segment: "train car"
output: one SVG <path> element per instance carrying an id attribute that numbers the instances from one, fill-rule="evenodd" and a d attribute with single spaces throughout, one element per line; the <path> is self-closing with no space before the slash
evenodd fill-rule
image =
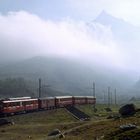
<path id="1" fill-rule="evenodd" d="M 1 100 L 0 103 L 0 114 L 4 114 L 6 115 L 15 114 L 21 112 L 27 112 L 35 110 L 38 110 L 38 99 L 17 99 L 19 100 L 13 99 L 15 100 Z"/>
<path id="2" fill-rule="evenodd" d="M 92 96 L 88 96 L 86 97 L 87 99 L 87 104 L 95 104 L 96 102 L 96 98 Z"/>
<path id="3" fill-rule="evenodd" d="M 80 105 L 88 103 L 87 102 L 87 98 L 84 96 L 74 96 L 73 99 L 73 103 L 74 105 L 78 105 L 79 104 Z"/>
<path id="4" fill-rule="evenodd" d="M 25 112 L 30 112 L 32 111 L 46 109 L 46 110 L 51 109 L 63 107 L 70 105 L 78 105 L 91 104 L 95 104 L 96 102 L 96 98 L 92 96 L 58 96 L 54 97 L 49 97 L 32 99 L 31 97 L 21 97 L 5 99 L 3 100 L 2 98 L 0 101 L 0 115 L 8 115 L 20 113 Z"/>
<path id="5" fill-rule="evenodd" d="M 55 96 L 55 101 L 57 109 L 59 107 L 64 107 L 69 105 L 73 105 L 73 97 L 71 96 L 57 96 L 56 98 Z"/>
<path id="6" fill-rule="evenodd" d="M 55 107 L 55 97 L 47 97 L 43 98 L 39 98 L 39 109 L 54 109 Z"/>

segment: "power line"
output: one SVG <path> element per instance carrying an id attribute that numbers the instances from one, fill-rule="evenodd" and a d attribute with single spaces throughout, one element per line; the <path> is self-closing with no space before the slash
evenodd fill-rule
<path id="1" fill-rule="evenodd" d="M 47 88 L 52 86 L 48 85 L 42 85 L 42 81 L 40 77 L 38 80 L 39 80 L 39 98 L 43 97 L 42 96 L 42 88 L 45 88 L 43 87 Z"/>
<path id="2" fill-rule="evenodd" d="M 41 98 L 41 78 L 39 78 L 39 98 Z"/>
<path id="3" fill-rule="evenodd" d="M 93 88 L 86 88 L 88 89 L 92 89 L 93 93 L 91 94 L 93 94 L 93 98 L 95 98 L 96 94 L 95 83 L 94 81 L 92 87 Z M 94 102 L 93 106 L 95 112 L 96 110 L 96 104 Z"/>
<path id="4" fill-rule="evenodd" d="M 95 82 L 93 82 L 93 97 L 94 99 L 96 95 L 95 88 Z M 93 106 L 94 110 L 95 112 L 96 106 L 95 102 Z"/>
<path id="5" fill-rule="evenodd" d="M 108 87 L 108 106 L 110 109 L 110 87 Z"/>
<path id="6" fill-rule="evenodd" d="M 115 98 L 115 105 L 117 105 L 117 97 L 116 93 L 117 93 L 116 89 L 114 90 Z"/>

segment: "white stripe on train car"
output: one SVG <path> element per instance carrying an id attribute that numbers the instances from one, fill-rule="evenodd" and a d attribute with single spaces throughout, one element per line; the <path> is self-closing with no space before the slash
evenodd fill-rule
<path id="1" fill-rule="evenodd" d="M 22 102 L 29 101 L 38 101 L 38 99 L 27 99 L 25 100 L 12 100 L 8 101 L 10 100 L 6 101 L 3 101 L 3 103 L 10 103 L 16 102 L 20 102 L 24 101 Z"/>
<path id="2" fill-rule="evenodd" d="M 54 98 L 58 99 L 71 98 L 74 96 L 57 96 Z"/>

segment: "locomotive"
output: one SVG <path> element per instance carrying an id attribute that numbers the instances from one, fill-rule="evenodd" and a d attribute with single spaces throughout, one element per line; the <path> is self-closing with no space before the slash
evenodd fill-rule
<path id="1" fill-rule="evenodd" d="M 62 108 L 62 107 L 78 105 L 89 104 L 95 104 L 96 102 L 96 98 L 92 96 L 54 96 L 56 97 L 52 97 L 36 98 L 26 97 L 10 98 L 2 100 L 0 100 L 0 115 L 4 116 L 16 114 L 29 112 L 33 111 L 46 110 L 58 108 Z"/>

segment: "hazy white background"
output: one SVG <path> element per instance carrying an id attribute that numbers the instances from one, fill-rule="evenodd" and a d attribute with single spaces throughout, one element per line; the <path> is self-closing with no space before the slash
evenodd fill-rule
<path id="1" fill-rule="evenodd" d="M 117 18 L 125 21 L 138 27 L 140 24 L 140 12 L 139 8 L 140 4 L 140 1 L 136 0 L 96 0 L 59 0 L 61 1 L 53 0 L 52 1 L 46 0 L 41 1 L 37 0 L 24 1 L 20 0 L 2 0 L 0 3 L 0 13 L 1 11 L 0 20 L 0 57 L 1 61 L 8 61 L 26 58 L 43 55 L 56 56 L 71 59 L 91 64 L 96 64 L 121 70 L 131 71 L 139 73 L 140 67 L 139 58 L 140 60 L 139 54 L 140 50 L 139 46 L 140 44 L 135 44 L 135 47 L 131 46 L 124 46 L 121 44 L 129 44 L 130 39 L 123 41 L 123 37 L 119 42 L 115 37 L 113 32 L 111 26 L 107 26 L 93 21 L 104 10 L 111 15 Z"/>

